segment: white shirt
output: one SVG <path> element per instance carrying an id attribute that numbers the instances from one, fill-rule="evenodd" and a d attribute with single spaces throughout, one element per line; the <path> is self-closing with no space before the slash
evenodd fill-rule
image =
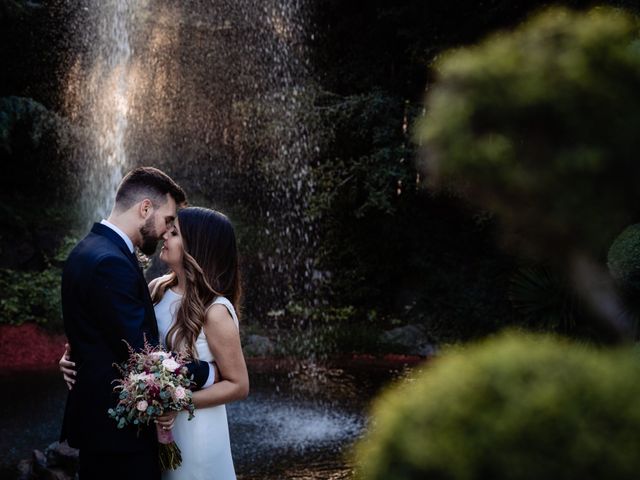
<path id="1" fill-rule="evenodd" d="M 104 219 L 100 223 L 108 227 L 118 234 L 125 242 L 129 249 L 131 253 L 134 253 L 134 246 L 131 240 L 123 231 L 113 224 Z M 202 388 L 206 388 L 214 384 L 215 380 L 215 370 L 212 365 L 210 365 L 208 378 Z"/>

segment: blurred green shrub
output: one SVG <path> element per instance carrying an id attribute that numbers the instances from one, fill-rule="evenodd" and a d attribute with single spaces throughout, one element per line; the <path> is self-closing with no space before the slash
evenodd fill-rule
<path id="1" fill-rule="evenodd" d="M 405 380 L 379 397 L 374 406 L 371 431 L 356 447 L 358 478 L 370 480 L 413 480 L 432 479 L 461 480 L 618 479 L 635 479 L 640 469 L 640 406 L 637 400 L 640 396 L 640 357 L 635 349 L 602 350 L 545 336 L 508 333 L 473 346 L 448 352 L 428 366 L 412 380 Z"/>
<path id="2" fill-rule="evenodd" d="M 425 164 L 431 179 L 441 187 L 454 186 L 485 208 L 498 214 L 520 245 L 561 262 L 567 261 L 567 250 L 580 249 L 596 255 L 602 254 L 617 232 L 640 212 L 640 164 L 637 160 L 640 138 L 636 131 L 640 121 L 640 45 L 637 20 L 621 10 L 596 8 L 586 13 L 554 8 L 534 17 L 512 32 L 495 34 L 477 46 L 448 52 L 438 62 L 439 80 L 429 92 L 427 116 L 419 122 L 418 137 L 426 146 Z"/>

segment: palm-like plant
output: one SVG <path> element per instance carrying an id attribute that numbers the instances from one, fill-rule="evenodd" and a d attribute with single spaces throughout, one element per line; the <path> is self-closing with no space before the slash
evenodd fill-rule
<path id="1" fill-rule="evenodd" d="M 510 301 L 516 310 L 522 317 L 526 324 L 530 326 L 558 331 L 567 332 L 575 328 L 577 323 L 577 318 L 580 314 L 580 302 L 572 290 L 569 281 L 561 275 L 544 266 L 527 266 L 520 269 L 512 276 L 509 293 Z"/>

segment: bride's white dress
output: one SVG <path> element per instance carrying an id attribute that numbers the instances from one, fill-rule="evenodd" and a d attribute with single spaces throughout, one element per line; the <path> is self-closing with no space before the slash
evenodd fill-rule
<path id="1" fill-rule="evenodd" d="M 174 438 L 182 453 L 182 465 L 176 470 L 164 472 L 162 476 L 163 480 L 236 480 L 231 451 L 228 426 L 225 405 L 195 410 L 195 418 L 188 422 L 188 413 L 182 411 L 176 419 L 173 430 Z M 155 307 L 155 311 L 161 343 L 163 344 L 168 331 L 173 323 L 181 301 L 182 296 L 168 289 L 162 299 Z M 202 330 L 196 342 L 196 350 L 199 360 L 211 362 L 214 358 L 209 348 L 204 332 Z M 212 304 L 222 304 L 228 309 L 234 321 L 238 327 L 238 320 L 234 307 L 226 297 L 217 297 Z"/>

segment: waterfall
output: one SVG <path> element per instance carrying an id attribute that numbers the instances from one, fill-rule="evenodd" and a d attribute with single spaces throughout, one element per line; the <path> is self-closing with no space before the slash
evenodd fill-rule
<path id="1" fill-rule="evenodd" d="M 308 214 L 310 198 L 314 189 L 311 168 L 317 148 L 309 113 L 312 109 L 313 83 L 309 68 L 307 7 L 305 0 L 215 0 L 208 2 L 177 2 L 165 0 L 76 0 L 73 19 L 77 36 L 72 70 L 68 73 L 66 100 L 68 115 L 87 131 L 87 141 L 77 149 L 79 157 L 86 161 L 85 192 L 81 213 L 89 224 L 109 214 L 118 184 L 126 170 L 139 165 L 153 165 L 166 171 L 184 187 L 192 203 L 218 208 L 245 227 L 239 234 L 254 243 L 245 247 L 249 305 L 259 305 L 263 313 L 278 310 L 294 298 L 315 293 L 319 274 L 315 268 L 315 224 Z"/>
<path id="2" fill-rule="evenodd" d="M 140 10 L 146 8 L 147 2 L 132 0 L 96 0 L 74 4 L 73 18 L 76 22 L 76 58 L 68 77 L 66 96 L 67 113 L 86 133 L 86 141 L 78 147 L 77 155 L 86 166 L 82 181 L 84 193 L 81 212 L 87 223 L 107 217 L 113 205 L 114 193 L 125 171 L 130 166 L 128 150 L 130 119 L 136 79 L 132 66 L 133 48 L 132 44 L 134 21 Z"/>

